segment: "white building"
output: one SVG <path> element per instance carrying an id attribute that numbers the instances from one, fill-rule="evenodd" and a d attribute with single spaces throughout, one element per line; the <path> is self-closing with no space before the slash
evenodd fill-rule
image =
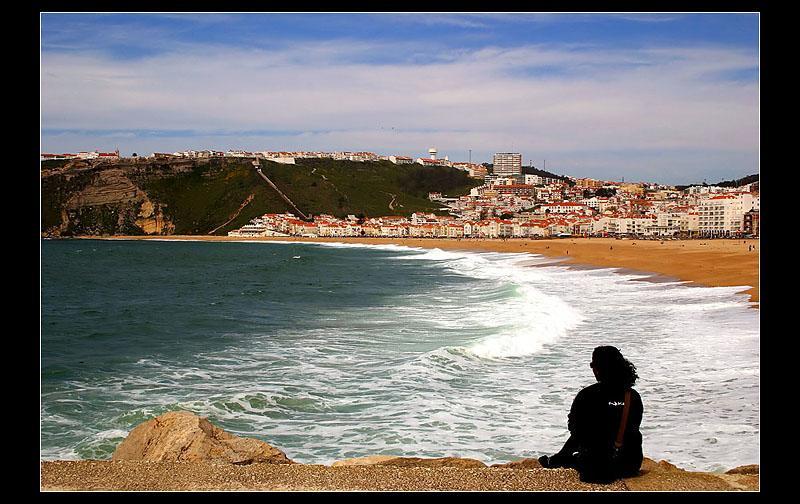
<path id="1" fill-rule="evenodd" d="M 395 156 L 393 155 L 388 158 L 392 163 L 397 164 L 412 164 L 414 160 L 410 157 L 404 156 Z"/>
<path id="2" fill-rule="evenodd" d="M 532 174 L 524 174 L 524 183 L 531 185 L 543 185 L 558 184 L 563 182 L 559 179 Z"/>
<path id="3" fill-rule="evenodd" d="M 522 157 L 520 153 L 495 153 L 493 159 L 493 174 L 501 176 L 506 175 L 520 175 L 522 172 Z"/>
<path id="4" fill-rule="evenodd" d="M 593 196 L 595 197 L 589 198 L 585 198 L 580 201 L 588 207 L 593 209 L 599 212 L 603 212 L 607 209 L 610 204 L 608 198 Z"/>
<path id="5" fill-rule="evenodd" d="M 440 160 L 431 158 L 416 158 L 415 162 L 424 166 L 444 166 L 446 165 L 444 160 Z"/>
<path id="6" fill-rule="evenodd" d="M 490 180 L 490 185 L 495 186 L 508 186 L 517 184 L 516 178 L 510 177 L 504 177 L 495 177 Z"/>
<path id="7" fill-rule="evenodd" d="M 700 202 L 698 209 L 699 219 L 699 233 L 704 236 L 729 236 L 743 232 L 744 214 L 754 208 L 754 196 L 749 193 L 740 193 L 738 194 L 726 194 L 712 197 Z"/>
<path id="8" fill-rule="evenodd" d="M 590 213 L 586 205 L 580 203 L 570 202 L 562 202 L 557 203 L 543 204 L 535 211 L 540 214 L 558 214 L 579 213 L 586 214 Z"/>

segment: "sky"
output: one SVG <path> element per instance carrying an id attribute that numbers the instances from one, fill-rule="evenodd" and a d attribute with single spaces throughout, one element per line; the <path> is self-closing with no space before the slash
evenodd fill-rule
<path id="1" fill-rule="evenodd" d="M 711 183 L 759 173 L 759 17 L 757 13 L 674 13 L 554 14 L 450 13 L 140 14 L 41 13 L 41 152 L 119 151 L 123 155 L 205 149 L 361 151 L 426 158 L 430 146 L 453 161 L 491 162 L 494 152 L 521 152 L 524 162 L 560 175 L 670 184 Z"/>

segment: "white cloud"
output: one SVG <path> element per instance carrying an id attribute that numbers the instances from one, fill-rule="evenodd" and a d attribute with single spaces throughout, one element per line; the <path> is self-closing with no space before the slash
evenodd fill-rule
<path id="1" fill-rule="evenodd" d="M 393 49 L 391 45 L 346 41 L 309 43 L 279 50 L 248 50 L 214 46 L 187 46 L 151 57 L 119 62 L 101 54 L 46 52 L 42 58 L 43 128 L 84 129 L 276 130 L 331 131 L 307 136 L 307 148 L 379 148 L 389 146 L 416 152 L 434 143 L 441 149 L 487 151 L 513 148 L 532 154 L 539 152 L 654 150 L 715 150 L 755 153 L 758 145 L 758 83 L 721 79 L 720 74 L 758 67 L 757 57 L 745 51 L 718 47 L 606 50 L 592 46 L 493 48 L 430 54 L 430 63 L 374 63 Z M 417 53 L 426 62 L 424 48 L 410 45 L 402 50 Z"/>

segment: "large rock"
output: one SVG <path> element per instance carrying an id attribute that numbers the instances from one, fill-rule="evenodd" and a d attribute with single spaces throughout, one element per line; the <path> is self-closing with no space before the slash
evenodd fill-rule
<path id="1" fill-rule="evenodd" d="M 759 465 L 757 464 L 750 465 L 740 466 L 736 468 L 726 471 L 726 474 L 736 474 L 759 475 Z"/>
<path id="2" fill-rule="evenodd" d="M 384 462 L 398 458 L 397 456 L 377 455 L 355 458 L 336 461 L 331 464 L 332 467 L 355 466 L 360 466 L 379 465 Z"/>
<path id="3" fill-rule="evenodd" d="M 235 436 L 213 425 L 206 419 L 189 412 L 180 411 L 166 413 L 143 423 L 134 428 L 117 448 L 112 456 L 112 460 L 181 461 L 211 461 L 238 464 L 265 463 L 276 464 L 293 464 L 283 452 L 260 440 Z"/>
<path id="4" fill-rule="evenodd" d="M 331 465 L 334 467 L 360 465 L 392 466 L 399 467 L 421 467 L 436 468 L 443 467 L 466 468 L 481 468 L 488 467 L 482 462 L 474 459 L 449 457 L 437 458 L 402 457 L 377 455 L 372 456 L 336 461 Z"/>
<path id="5" fill-rule="evenodd" d="M 624 479 L 624 483 L 630 490 L 639 491 L 695 491 L 758 490 L 759 486 L 758 476 L 751 474 L 731 474 L 700 472 L 692 472 L 681 469 L 670 463 L 662 460 L 658 462 L 645 458 L 643 462 L 639 476 Z"/>

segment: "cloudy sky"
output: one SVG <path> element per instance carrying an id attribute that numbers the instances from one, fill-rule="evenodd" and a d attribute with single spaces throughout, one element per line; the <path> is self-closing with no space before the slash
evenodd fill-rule
<path id="1" fill-rule="evenodd" d="M 383 14 L 46 14 L 41 15 L 41 140 L 43 153 L 119 149 L 123 155 L 190 149 L 305 150 L 360 150 L 420 157 L 431 147 L 455 161 L 489 162 L 494 152 L 522 152 L 524 162 L 562 175 L 678 184 L 731 179 L 759 172 L 759 19 L 757 14 Z"/>

